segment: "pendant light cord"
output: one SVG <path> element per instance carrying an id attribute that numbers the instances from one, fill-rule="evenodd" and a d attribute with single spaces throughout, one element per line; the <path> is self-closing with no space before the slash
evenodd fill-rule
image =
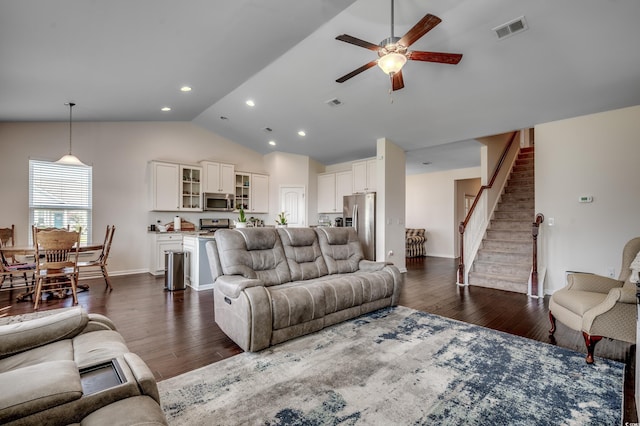
<path id="1" fill-rule="evenodd" d="M 72 102 L 70 102 L 66 104 L 69 105 L 69 155 L 72 155 L 72 109 L 76 104 Z"/>

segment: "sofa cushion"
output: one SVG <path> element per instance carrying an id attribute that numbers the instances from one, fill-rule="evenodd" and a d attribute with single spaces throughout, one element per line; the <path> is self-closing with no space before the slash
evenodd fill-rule
<path id="1" fill-rule="evenodd" d="M 272 310 L 273 330 L 282 329 L 321 318 L 325 315 L 325 300 L 323 287 L 312 283 L 304 282 L 299 282 L 272 287 L 269 290 L 272 306 Z"/>
<path id="2" fill-rule="evenodd" d="M 222 270 L 225 275 L 241 275 L 246 278 L 259 279 L 267 286 L 291 282 L 291 277 L 281 241 L 275 228 L 246 228 L 232 230 L 224 229 L 216 231 L 215 239 L 220 259 Z"/>
<path id="3" fill-rule="evenodd" d="M 0 373 L 39 364 L 45 361 L 73 361 L 74 359 L 72 339 L 65 339 L 60 341 L 51 343 L 45 346 L 38 347 L 6 358 L 0 359 Z"/>
<path id="4" fill-rule="evenodd" d="M 2 373 L 0 377 L 0 420 L 1 424 L 37 413 L 81 398 L 82 390 L 79 373 L 76 364 L 72 361 L 50 361 Z"/>
<path id="5" fill-rule="evenodd" d="M 350 227 L 342 227 L 336 228 L 322 227 L 314 229 L 318 236 L 319 243 L 329 274 L 344 273 L 349 273 L 357 271 L 359 267 L 359 262 L 364 258 L 360 241 L 354 228 Z"/>
<path id="6" fill-rule="evenodd" d="M 312 279 L 329 274 L 328 270 L 319 245 L 317 235 L 313 229 L 307 228 L 280 228 L 278 230 L 284 249 L 291 275 L 291 279 L 295 281 Z"/>

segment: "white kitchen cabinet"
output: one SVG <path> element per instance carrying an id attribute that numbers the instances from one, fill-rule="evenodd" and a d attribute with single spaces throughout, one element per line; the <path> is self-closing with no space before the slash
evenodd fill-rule
<path id="1" fill-rule="evenodd" d="M 165 251 L 174 250 L 180 251 L 183 249 L 182 240 L 182 233 L 154 233 L 150 235 L 150 257 L 149 272 L 153 275 L 163 275 L 165 270 Z"/>
<path id="2" fill-rule="evenodd" d="M 317 203 L 318 205 L 318 213 L 335 213 L 336 209 L 336 177 L 335 173 L 324 174 L 318 175 L 318 189 L 317 187 L 318 197 Z"/>
<path id="3" fill-rule="evenodd" d="M 180 166 L 177 164 L 151 161 L 150 164 L 150 180 L 151 202 L 151 209 L 158 211 L 175 211 L 179 210 L 180 200 Z"/>
<path id="4" fill-rule="evenodd" d="M 202 211 L 201 203 L 202 199 L 201 182 L 202 170 L 199 166 L 184 165 L 173 163 L 154 161 L 150 161 L 150 180 L 151 210 L 158 211 Z"/>
<path id="5" fill-rule="evenodd" d="M 353 194 L 353 184 L 352 171 L 342 171 L 344 172 L 329 173 L 318 175 L 318 213 L 341 213 L 343 204 L 343 196 Z"/>
<path id="6" fill-rule="evenodd" d="M 235 165 L 208 161 L 202 161 L 200 163 L 203 169 L 204 178 L 203 183 L 203 192 L 218 193 L 234 193 L 235 175 Z"/>
<path id="7" fill-rule="evenodd" d="M 353 183 L 353 193 L 372 192 L 376 190 L 377 181 L 376 160 L 374 159 L 355 162 L 352 163 Z"/>
<path id="8" fill-rule="evenodd" d="M 269 176 L 260 174 L 251 174 L 251 195 L 250 193 L 251 201 L 251 213 L 269 213 Z"/>
<path id="9" fill-rule="evenodd" d="M 268 175 L 258 174 L 246 172 L 237 172 L 235 175 L 235 210 L 242 208 L 248 213 L 268 213 L 269 189 L 269 179 Z"/>
<path id="10" fill-rule="evenodd" d="M 180 211 L 202 211 L 202 168 L 193 166 L 180 165 L 180 169 L 181 183 L 180 187 L 181 191 L 180 198 Z"/>

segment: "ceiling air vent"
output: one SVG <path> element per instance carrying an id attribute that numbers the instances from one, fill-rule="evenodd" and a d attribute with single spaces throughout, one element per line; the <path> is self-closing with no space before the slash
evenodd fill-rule
<path id="1" fill-rule="evenodd" d="M 343 102 L 336 98 L 334 98 L 324 102 L 328 105 L 333 107 L 338 106 L 340 106 L 342 103 Z"/>
<path id="2" fill-rule="evenodd" d="M 492 29 L 495 31 L 499 39 L 503 39 L 524 31 L 528 29 L 528 26 L 524 16 L 515 19 Z"/>

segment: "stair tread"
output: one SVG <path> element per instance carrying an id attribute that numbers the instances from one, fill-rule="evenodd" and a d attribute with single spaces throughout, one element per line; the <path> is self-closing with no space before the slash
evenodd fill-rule
<path id="1" fill-rule="evenodd" d="M 484 272 L 470 271 L 469 274 L 470 277 L 474 276 L 474 277 L 490 279 L 497 280 L 512 282 L 518 284 L 522 284 L 526 285 L 528 282 L 522 283 L 522 279 L 516 278 L 512 275 L 496 274 Z"/>

